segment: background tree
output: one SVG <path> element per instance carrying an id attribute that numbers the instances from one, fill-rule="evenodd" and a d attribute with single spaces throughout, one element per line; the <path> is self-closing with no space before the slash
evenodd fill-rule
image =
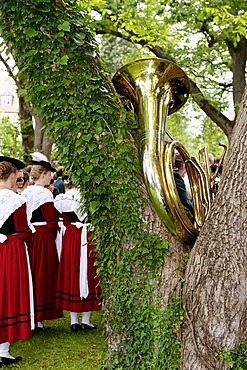
<path id="1" fill-rule="evenodd" d="M 25 162 L 29 160 L 29 153 L 33 150 L 34 142 L 34 131 L 33 127 L 32 116 L 30 112 L 30 108 L 25 102 L 22 96 L 19 96 L 19 110 L 18 114 L 19 118 L 19 123 L 21 131 L 20 133 L 21 135 L 20 137 L 22 141 L 22 150 L 19 154 L 19 158 L 24 158 Z M 21 89 L 23 85 L 18 79 L 14 71 L 18 68 L 14 65 L 14 61 L 3 40 L 2 42 L 1 40 L 0 60 L 3 64 L 6 70 L 11 78 L 15 83 L 17 87 L 17 93 Z"/>
<path id="2" fill-rule="evenodd" d="M 86 13 L 79 13 L 75 1 L 55 1 L 36 0 L 35 4 L 20 0 L 17 8 L 1 0 L 1 30 L 7 45 L 14 43 L 15 56 L 19 61 L 19 74 L 27 80 L 25 99 L 42 115 L 42 122 L 53 133 L 62 161 L 80 184 L 80 189 L 85 199 L 88 214 L 95 227 L 97 238 L 98 264 L 105 301 L 104 311 L 110 355 L 101 366 L 105 369 L 178 369 L 180 365 L 180 352 L 182 313 L 181 301 L 184 269 L 188 248 L 168 234 L 149 205 L 141 176 L 136 147 L 136 134 L 137 124 L 129 114 L 122 108 L 111 83 L 100 63 L 93 35 L 89 28 L 89 19 Z M 195 292 L 195 296 L 185 301 L 186 314 L 190 314 L 184 324 L 184 368 L 202 369 L 207 368 L 222 369 L 227 366 L 210 349 L 234 348 L 246 335 L 246 325 L 242 328 L 233 325 L 236 315 L 241 318 L 246 307 L 246 293 L 244 289 L 236 291 L 242 303 L 241 307 L 233 306 L 234 299 L 227 301 L 227 290 L 225 285 L 218 302 L 218 281 L 223 281 L 224 269 L 219 269 L 217 280 L 210 263 L 213 259 L 205 258 L 205 246 L 209 244 L 212 256 L 217 249 L 222 253 L 216 255 L 216 262 L 222 256 L 240 271 L 245 282 L 241 253 L 246 253 L 245 236 L 235 233 L 239 226 L 244 225 L 246 214 L 245 190 L 246 176 L 245 171 L 239 182 L 233 201 L 225 202 L 225 190 L 235 187 L 235 176 L 231 176 L 234 161 L 241 169 L 246 160 L 246 136 L 242 130 L 241 119 L 232 135 L 232 143 L 228 162 L 229 168 L 211 214 L 199 239 L 193 249 L 188 265 L 187 276 L 193 275 L 194 267 L 196 279 L 192 280 L 186 293 Z M 226 305 L 228 312 L 233 312 L 235 316 L 229 316 L 229 325 L 220 337 L 203 335 L 201 324 L 205 321 L 205 331 L 210 321 L 211 333 L 218 333 L 222 322 L 212 315 Z M 214 223 L 217 207 L 221 207 L 223 211 L 217 218 L 228 232 L 216 238 L 217 228 L 209 229 L 210 221 Z M 212 278 L 202 287 L 207 268 L 211 268 Z M 209 302 L 204 291 L 210 287 L 213 299 Z M 224 279 L 225 283 L 236 277 L 233 270 Z M 230 255 L 226 253 L 225 242 L 229 243 Z M 242 160 L 236 149 L 237 144 L 242 151 Z M 239 194 L 242 207 L 236 207 Z M 199 333 L 200 343 L 193 341 Z M 237 220 L 237 228 L 231 226 L 233 221 Z M 207 312 L 207 317 L 203 316 L 203 306 Z M 202 360 L 208 355 L 208 364 Z M 239 252 L 236 243 L 243 247 Z M 235 328 L 233 337 L 231 327 Z M 198 288 L 197 281 L 202 282 Z M 242 111 L 247 110 L 244 104 Z M 189 356 L 188 348 L 192 349 Z M 230 123 L 226 128 L 231 129 Z"/>
<path id="3" fill-rule="evenodd" d="M 0 120 L 0 152 L 2 155 L 9 156 L 18 157 L 16 158 L 22 157 L 22 145 L 20 132 L 17 123 L 14 123 L 10 121 L 9 117 L 1 117 Z"/>
<path id="4" fill-rule="evenodd" d="M 96 33 L 113 35 L 145 47 L 147 55 L 154 55 L 174 61 L 184 69 L 191 79 L 191 89 L 192 97 L 206 115 L 222 129 L 228 137 L 231 133 L 246 83 L 245 71 L 247 54 L 246 23 L 246 1 L 242 0 L 235 1 L 227 0 L 222 4 L 221 0 L 212 2 L 204 1 L 200 2 L 194 1 L 185 2 L 182 7 L 180 1 L 162 1 L 157 4 L 156 0 L 138 1 L 109 1 L 100 2 L 96 0 L 92 0 L 86 3 L 80 2 L 82 6 L 99 14 L 93 24 Z M 232 114 L 227 116 L 229 110 Z"/>
<path id="5" fill-rule="evenodd" d="M 30 162 L 30 153 L 34 151 L 40 151 L 44 153 L 49 159 L 50 157 L 52 148 L 53 140 L 51 137 L 47 137 L 44 131 L 42 131 L 42 125 L 41 118 L 38 114 L 33 111 L 31 104 L 26 102 L 24 98 L 26 93 L 25 88 L 25 79 L 22 81 L 18 75 L 18 66 L 16 62 L 11 54 L 10 49 L 14 51 L 12 43 L 9 49 L 3 41 L 1 43 L 0 57 L 0 61 L 4 64 L 6 70 L 15 83 L 17 87 L 17 92 L 19 99 L 19 112 L 18 112 L 20 128 L 21 130 L 22 150 L 19 154 L 19 158 L 23 158 L 26 164 Z"/>

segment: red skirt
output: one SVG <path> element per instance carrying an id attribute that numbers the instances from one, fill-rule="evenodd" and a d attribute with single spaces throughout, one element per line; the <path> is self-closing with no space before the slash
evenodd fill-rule
<path id="1" fill-rule="evenodd" d="M 9 342 L 13 342 L 17 340 L 25 340 L 31 337 L 30 299 L 29 279 L 27 258 L 26 247 L 23 241 L 13 235 L 9 235 L 7 240 L 3 243 L 0 243 L 0 326 L 0 343 Z"/>
<path id="2" fill-rule="evenodd" d="M 34 304 L 35 322 L 40 322 L 44 320 L 50 320 L 60 318 L 63 316 L 63 311 L 56 308 L 56 288 L 58 272 L 58 264 L 59 264 L 55 240 L 52 234 L 48 229 L 46 225 L 43 226 L 35 226 L 36 232 L 32 236 L 32 242 L 29 250 L 30 262 L 33 280 L 34 298 Z"/>
<path id="3" fill-rule="evenodd" d="M 99 277 L 97 277 L 97 269 L 94 265 L 96 260 L 93 243 L 90 239 L 92 232 L 88 232 L 87 237 L 88 235 L 87 254 L 88 258 L 87 262 L 88 266 L 87 274 L 89 293 L 87 298 L 80 298 L 80 286 L 79 282 L 80 270 L 81 240 L 81 229 L 79 229 L 74 225 L 69 224 L 66 229 L 64 236 L 60 261 L 57 288 L 57 307 L 66 310 L 73 312 L 80 312 L 97 311 L 101 309 L 102 302 L 100 295 L 101 291 L 99 285 Z"/>

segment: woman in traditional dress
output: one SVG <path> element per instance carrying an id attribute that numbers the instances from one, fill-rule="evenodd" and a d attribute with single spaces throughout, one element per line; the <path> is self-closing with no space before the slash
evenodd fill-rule
<path id="1" fill-rule="evenodd" d="M 32 232 L 28 226 L 25 199 L 16 193 L 17 189 L 16 183 L 18 170 L 24 167 L 24 163 L 16 159 L 10 157 L 0 156 L 0 303 L 0 367 L 10 364 L 19 362 L 22 358 L 20 356 L 16 357 L 11 356 L 9 352 L 10 343 L 19 340 L 27 340 L 31 335 L 31 329 L 34 328 L 33 309 L 33 301 L 32 280 L 26 243 L 30 242 Z"/>
<path id="2" fill-rule="evenodd" d="M 93 242 L 91 239 L 93 232 L 90 224 L 85 223 L 87 214 L 81 211 L 82 203 L 80 193 L 70 181 L 67 185 L 65 182 L 65 194 L 59 194 L 55 199 L 55 206 L 62 216 L 63 222 L 66 229 L 65 230 L 62 241 L 62 248 L 59 269 L 57 289 L 57 307 L 64 310 L 70 311 L 71 329 L 74 332 L 91 330 L 97 327 L 90 322 L 91 312 L 101 310 L 101 305 L 100 290 L 95 263 L 96 257 Z M 82 323 L 79 325 L 78 313 L 82 313 Z"/>
<path id="3" fill-rule="evenodd" d="M 48 161 L 46 157 L 41 157 L 47 160 L 33 160 L 33 166 L 30 173 L 35 185 L 30 185 L 22 192 L 22 196 L 27 200 L 27 212 L 28 218 L 34 227 L 36 231 L 32 236 L 32 240 L 29 250 L 30 261 L 33 280 L 34 292 L 34 306 L 36 331 L 45 331 L 46 329 L 41 321 L 46 320 L 51 320 L 63 317 L 63 311 L 56 309 L 56 288 L 58 268 L 59 263 L 58 258 L 55 241 L 58 227 L 58 213 L 54 206 L 54 199 L 51 192 L 44 186 L 49 185 L 51 178 L 51 172 L 54 172 L 55 170 Z"/>

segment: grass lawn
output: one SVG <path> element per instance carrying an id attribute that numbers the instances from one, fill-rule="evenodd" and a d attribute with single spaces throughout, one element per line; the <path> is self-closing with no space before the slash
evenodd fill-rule
<path id="1" fill-rule="evenodd" d="M 14 356 L 22 356 L 23 360 L 14 365 L 10 365 L 2 368 L 8 370 L 13 369 L 38 370 L 49 369 L 53 370 L 60 369 L 71 369 L 96 370 L 107 349 L 101 317 L 101 312 L 93 312 L 91 316 L 91 322 L 97 326 L 97 329 L 85 332 L 81 331 L 77 333 L 73 333 L 70 328 L 70 320 L 69 313 L 64 310 L 64 317 L 60 319 L 49 321 L 44 321 L 44 326 L 51 328 L 44 333 L 35 333 L 29 340 L 23 341 L 18 341 L 10 345 L 10 353 Z"/>

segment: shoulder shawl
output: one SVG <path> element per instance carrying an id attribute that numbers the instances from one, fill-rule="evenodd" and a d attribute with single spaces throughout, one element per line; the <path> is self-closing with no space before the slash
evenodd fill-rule
<path id="1" fill-rule="evenodd" d="M 21 194 L 21 196 L 23 196 L 27 202 L 27 213 L 28 221 L 30 221 L 32 216 L 33 211 L 34 211 L 44 204 L 50 202 L 54 202 L 54 199 L 52 194 L 51 191 L 41 186 L 31 185 L 30 184 Z"/>
<path id="2" fill-rule="evenodd" d="M 25 203 L 26 203 L 25 199 L 20 196 L 13 191 L 9 189 L 3 189 L 1 190 L 0 191 L 0 227 L 2 227 L 4 223 L 10 216 L 12 214 Z"/>
<path id="3" fill-rule="evenodd" d="M 57 196 L 54 201 L 54 204 L 56 208 L 60 213 L 65 212 L 75 212 L 75 213 L 81 222 L 87 217 L 87 214 L 82 212 L 81 207 L 82 207 L 84 202 L 81 200 L 81 196 L 79 191 L 76 189 L 71 189 L 66 192 L 67 193 L 57 195 Z"/>

